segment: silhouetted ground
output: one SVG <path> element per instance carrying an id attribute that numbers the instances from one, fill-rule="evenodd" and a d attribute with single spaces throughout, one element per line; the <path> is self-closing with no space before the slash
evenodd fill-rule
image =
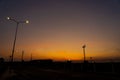
<path id="1" fill-rule="evenodd" d="M 42 69 L 35 67 L 30 67 L 22 69 L 17 69 L 13 72 L 16 74 L 12 76 L 7 79 L 8 80 L 120 80 L 120 76 L 119 78 L 120 75 L 113 73 L 115 74 L 109 73 L 91 73 L 87 72 L 83 73 L 79 73 L 69 72 L 56 70 L 46 69 Z M 12 74 L 14 73 L 9 73 Z"/>
<path id="2" fill-rule="evenodd" d="M 74 64 L 67 62 L 69 63 L 63 63 L 59 62 L 55 63 L 48 62 L 37 63 L 33 62 L 35 63 L 22 63 L 18 62 L 13 64 L 12 67 L 10 67 L 11 65 L 7 65 L 7 67 L 4 71 L 4 72 L 1 77 L 0 80 L 120 80 L 120 73 L 116 71 L 118 70 L 112 71 L 110 70 L 113 68 L 109 67 L 112 65 L 108 63 L 100 63 L 95 64 L 95 67 L 97 68 L 94 72 L 93 68 L 91 68 L 90 63 L 89 67 L 87 62 L 87 68 L 85 63 L 83 66 L 83 64 Z M 119 63 L 117 63 L 117 67 L 115 66 L 116 68 L 115 69 L 117 68 Z M 107 68 L 108 68 L 108 70 L 104 70 Z M 103 67 L 104 69 L 102 69 Z M 81 66 L 82 65 L 82 68 Z M 100 71 L 101 70 L 103 71 Z"/>

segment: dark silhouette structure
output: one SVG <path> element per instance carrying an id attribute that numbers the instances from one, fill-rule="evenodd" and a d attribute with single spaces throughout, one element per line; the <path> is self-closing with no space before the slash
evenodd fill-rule
<path id="1" fill-rule="evenodd" d="M 22 51 L 21 61 L 23 62 L 24 61 L 23 56 L 24 58 L 24 51 Z"/>
<path id="2" fill-rule="evenodd" d="M 18 25 L 21 23 L 29 23 L 29 21 L 28 20 L 24 21 L 17 21 L 16 19 L 9 17 L 7 17 L 7 19 L 15 22 L 16 24 L 16 28 L 14 40 L 12 51 L 11 60 L 11 62 L 13 62 L 15 49 L 17 36 L 18 30 Z"/>
<path id="3" fill-rule="evenodd" d="M 84 45 L 82 46 L 83 50 L 84 58 L 84 63 L 86 60 L 86 56 L 85 51 L 86 45 Z"/>

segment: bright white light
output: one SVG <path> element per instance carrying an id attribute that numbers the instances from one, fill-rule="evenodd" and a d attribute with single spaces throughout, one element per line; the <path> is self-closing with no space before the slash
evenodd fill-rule
<path id="1" fill-rule="evenodd" d="M 8 20 L 10 20 L 10 17 L 7 17 Z"/>
<path id="2" fill-rule="evenodd" d="M 27 21 L 26 19 L 26 23 L 29 23 L 28 19 Z"/>

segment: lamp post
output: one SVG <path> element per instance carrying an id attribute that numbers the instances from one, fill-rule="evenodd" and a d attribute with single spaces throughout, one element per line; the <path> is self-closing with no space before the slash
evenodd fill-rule
<path id="1" fill-rule="evenodd" d="M 11 62 L 13 62 L 15 49 L 16 41 L 18 29 L 19 24 L 22 23 L 29 23 L 29 21 L 28 20 L 24 21 L 17 21 L 16 19 L 9 17 L 7 17 L 7 20 L 10 20 L 16 23 L 16 28 L 14 40 L 12 51 L 11 60 Z"/>
<path id="2" fill-rule="evenodd" d="M 84 63 L 86 61 L 86 57 L 85 52 L 86 45 L 84 45 L 82 46 L 83 50 L 84 58 Z"/>
<path id="3" fill-rule="evenodd" d="M 23 58 L 24 56 L 24 51 L 22 51 L 21 62 L 25 61 L 24 60 Z"/>
<path id="4" fill-rule="evenodd" d="M 30 61 L 32 61 L 32 52 L 31 54 Z"/>

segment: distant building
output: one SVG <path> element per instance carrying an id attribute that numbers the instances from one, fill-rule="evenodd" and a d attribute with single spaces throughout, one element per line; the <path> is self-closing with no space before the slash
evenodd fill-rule
<path id="1" fill-rule="evenodd" d="M 54 61 L 51 59 L 41 59 L 39 60 L 31 60 L 31 62 L 36 63 L 52 63 Z"/>

